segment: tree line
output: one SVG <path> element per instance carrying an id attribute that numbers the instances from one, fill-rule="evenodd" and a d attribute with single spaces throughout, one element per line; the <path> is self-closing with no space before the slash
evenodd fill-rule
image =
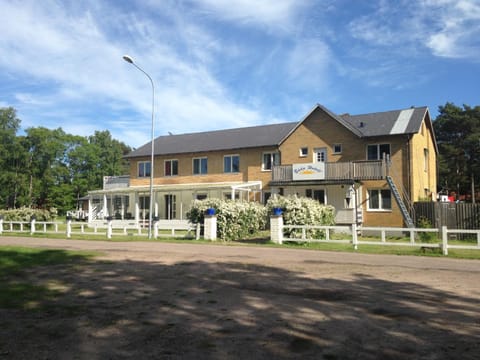
<path id="1" fill-rule="evenodd" d="M 21 121 L 12 107 L 0 108 L 0 209 L 9 209 L 23 207 L 30 207 L 47 209 L 55 208 L 62 214 L 76 207 L 77 200 L 90 190 L 102 188 L 104 176 L 129 174 L 128 162 L 122 157 L 132 150 L 129 146 L 117 140 L 113 139 L 109 131 L 96 131 L 93 135 L 86 137 L 68 134 L 60 128 L 31 127 L 24 131 L 25 135 L 19 135 Z M 474 193 L 480 178 L 480 106 L 471 107 L 467 105 L 460 107 L 448 102 L 439 108 L 439 113 L 433 124 L 439 151 L 438 164 L 438 191 L 450 192 L 454 191 L 457 195 L 470 195 Z"/>
<path id="2" fill-rule="evenodd" d="M 464 195 L 467 201 L 475 201 L 476 188 L 478 188 L 477 184 L 480 180 L 480 106 L 472 107 L 464 104 L 462 107 L 457 106 L 452 103 L 447 102 L 444 106 L 439 106 L 439 113 L 433 124 L 439 151 L 438 167 L 439 173 L 438 181 L 439 191 L 443 191 L 450 194 L 454 192 L 458 200 L 462 200 Z"/>
<path id="3" fill-rule="evenodd" d="M 110 175 L 123 175 L 129 173 L 128 162 L 122 157 L 131 151 L 130 147 L 120 141 L 113 139 L 109 131 L 96 131 L 92 136 L 84 137 L 65 133 L 61 128 L 53 129 L 48 129 L 44 127 L 33 127 L 25 129 L 25 135 L 19 135 L 21 121 L 17 116 L 16 111 L 13 107 L 0 108 L 0 209 L 9 209 L 23 207 L 30 207 L 47 209 L 56 208 L 60 214 L 65 214 L 69 210 L 74 209 L 79 198 L 87 194 L 88 190 L 103 188 L 103 176 Z"/>

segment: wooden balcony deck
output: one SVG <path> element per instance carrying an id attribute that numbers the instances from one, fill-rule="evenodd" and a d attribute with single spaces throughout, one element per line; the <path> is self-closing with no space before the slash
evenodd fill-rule
<path id="1" fill-rule="evenodd" d="M 312 179 L 315 180 L 331 181 L 352 180 L 378 180 L 385 179 L 387 172 L 387 162 L 383 160 L 379 160 L 377 161 L 364 161 L 342 162 L 333 162 L 325 163 L 325 171 L 324 178 L 320 179 Z M 293 165 L 279 165 L 272 168 L 272 182 L 294 182 L 293 177 Z"/>

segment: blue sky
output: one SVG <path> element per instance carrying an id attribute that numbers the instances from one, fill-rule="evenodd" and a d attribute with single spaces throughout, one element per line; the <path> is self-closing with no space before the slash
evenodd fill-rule
<path id="1" fill-rule="evenodd" d="M 457 104 L 480 105 L 480 0 L 216 0 L 111 1 L 93 0 L 76 1 L 28 0 L 18 1 L 0 0 L 0 106 L 16 107 L 23 128 L 43 126 L 51 129 L 61 127 L 68 133 L 87 136 L 98 130 L 109 130 L 114 137 L 136 148 L 150 139 L 151 111 L 151 86 L 146 76 L 121 58 L 126 53 L 152 77 L 156 88 L 155 136 L 291 121 L 300 121 L 318 102 L 336 113 L 359 114 L 427 105 L 435 118 L 439 106 L 449 101 Z"/>

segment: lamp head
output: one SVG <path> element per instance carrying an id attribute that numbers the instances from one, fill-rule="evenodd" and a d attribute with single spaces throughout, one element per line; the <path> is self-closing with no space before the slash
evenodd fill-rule
<path id="1" fill-rule="evenodd" d="M 124 55 L 123 58 L 126 62 L 133 64 L 134 62 L 132 58 L 128 55 Z"/>

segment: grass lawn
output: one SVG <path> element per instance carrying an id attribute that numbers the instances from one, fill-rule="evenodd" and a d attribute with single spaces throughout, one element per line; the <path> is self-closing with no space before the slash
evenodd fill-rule
<path id="1" fill-rule="evenodd" d="M 26 270 L 41 266 L 50 266 L 62 264 L 73 264 L 90 259 L 96 254 L 92 252 L 87 252 L 44 249 L 38 249 L 18 247 L 0 247 L 0 307 L 13 308 L 29 308 L 36 309 L 40 303 L 53 299 L 61 293 L 53 287 L 35 285 L 22 281 L 22 273 Z"/>

